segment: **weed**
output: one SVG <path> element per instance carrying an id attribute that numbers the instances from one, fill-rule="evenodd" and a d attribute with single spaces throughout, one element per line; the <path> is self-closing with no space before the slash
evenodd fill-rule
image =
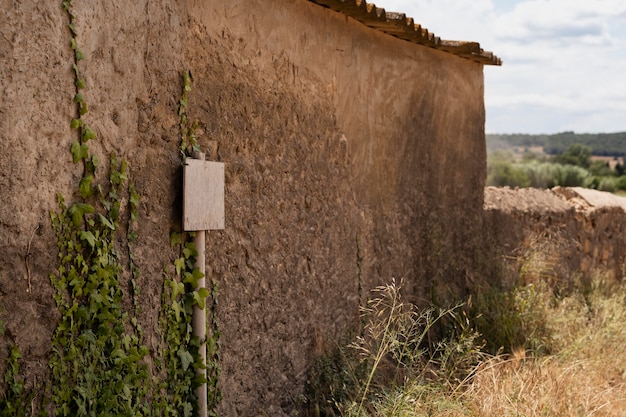
<path id="1" fill-rule="evenodd" d="M 0 396 L 0 416 L 5 417 L 20 417 L 29 415 L 28 411 L 30 407 L 29 406 L 35 394 L 34 389 L 29 393 L 26 392 L 23 377 L 20 372 L 20 360 L 22 356 L 17 346 L 11 347 L 7 361 L 7 368 L 4 375 L 4 383 L 6 386 L 6 390 L 4 394 Z"/>
<path id="2" fill-rule="evenodd" d="M 416 306 L 402 300 L 400 288 L 394 283 L 373 289 L 374 296 L 362 309 L 364 327 L 362 336 L 356 336 L 353 342 L 329 355 L 318 359 L 309 376 L 309 398 L 312 410 L 318 415 L 362 416 L 375 414 L 376 407 L 388 407 L 380 402 L 381 393 L 387 392 L 397 396 L 399 390 L 417 384 L 425 390 L 429 387 L 445 387 L 438 382 L 442 375 L 462 379 L 476 360 L 475 355 L 478 351 L 473 343 L 477 335 L 467 326 L 468 322 L 463 314 L 458 312 L 460 306 L 448 309 L 429 308 L 420 311 Z M 443 318 L 448 318 L 454 331 L 449 333 L 447 342 L 432 343 L 428 335 Z"/>

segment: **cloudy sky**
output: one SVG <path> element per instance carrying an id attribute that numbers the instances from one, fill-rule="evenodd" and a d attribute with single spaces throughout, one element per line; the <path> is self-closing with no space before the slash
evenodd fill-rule
<path id="1" fill-rule="evenodd" d="M 371 0 L 378 6 L 390 11 L 403 12 L 441 39 L 478 41 L 484 50 L 492 51 L 503 60 L 503 67 L 485 66 L 485 100 L 487 112 L 486 133 L 556 133 L 566 131 L 582 133 L 605 133 L 626 131 L 626 0 Z"/>

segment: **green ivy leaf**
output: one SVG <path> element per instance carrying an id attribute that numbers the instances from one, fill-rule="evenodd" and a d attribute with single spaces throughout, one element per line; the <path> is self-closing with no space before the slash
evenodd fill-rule
<path id="1" fill-rule="evenodd" d="M 189 365 L 193 363 L 193 356 L 186 350 L 182 347 L 178 350 L 177 354 L 181 361 L 182 366 L 184 371 L 186 371 L 189 367 Z"/>
<path id="2" fill-rule="evenodd" d="M 207 289 L 205 288 L 201 288 L 197 291 L 194 291 L 192 294 L 195 305 L 196 303 L 200 309 L 204 309 L 205 307 L 206 298 L 208 297 L 209 293 Z"/>
<path id="3" fill-rule="evenodd" d="M 172 232 L 170 236 L 170 244 L 172 247 L 182 244 L 182 234 L 177 232 Z"/>
<path id="4" fill-rule="evenodd" d="M 81 127 L 83 122 L 82 121 L 80 118 L 74 118 L 71 120 L 70 127 L 72 129 L 77 129 Z"/>
<path id="5" fill-rule="evenodd" d="M 76 49 L 75 52 L 75 57 L 76 61 L 80 61 L 85 59 L 84 53 L 80 49 Z"/>
<path id="6" fill-rule="evenodd" d="M 72 218 L 72 223 L 73 221 L 74 226 L 78 227 L 82 222 L 83 216 L 86 214 L 94 213 L 95 210 L 94 207 L 88 204 L 80 203 L 76 203 L 67 210 Z"/>
<path id="7" fill-rule="evenodd" d="M 73 142 L 70 149 L 73 157 L 73 163 L 77 163 L 83 159 L 85 159 L 89 157 L 89 151 L 87 145 L 79 143 L 80 142 L 76 141 L 74 142 Z"/>
<path id="8" fill-rule="evenodd" d="M 115 230 L 115 226 L 114 225 L 111 221 L 101 214 L 98 214 L 98 218 L 101 224 L 112 230 Z"/>
<path id="9" fill-rule="evenodd" d="M 132 207 L 136 209 L 139 206 L 140 198 L 139 194 L 136 192 L 133 184 L 129 184 L 129 201 Z"/>
<path id="10" fill-rule="evenodd" d="M 174 301 L 171 306 L 173 313 L 174 311 L 174 316 L 176 320 L 177 323 L 181 321 L 180 315 L 181 313 L 181 306 L 179 302 L 178 301 Z"/>
<path id="11" fill-rule="evenodd" d="M 84 124 L 82 134 L 82 139 L 83 143 L 96 138 L 96 133 L 90 128 Z"/>
<path id="12" fill-rule="evenodd" d="M 79 89 L 84 89 L 85 87 L 85 82 L 83 78 L 77 78 L 75 82 L 76 87 Z"/>
<path id="13" fill-rule="evenodd" d="M 199 279 L 204 277 L 204 274 L 198 269 L 200 268 L 194 268 L 192 272 L 185 272 L 183 282 L 190 284 L 193 288 L 197 288 Z"/>
<path id="14" fill-rule="evenodd" d="M 198 255 L 198 253 L 193 242 L 189 242 L 185 244 L 185 248 L 183 250 L 183 254 L 186 259 L 199 256 Z"/>
<path id="15" fill-rule="evenodd" d="M 184 294 L 185 290 L 185 285 L 181 282 L 179 282 L 173 281 L 171 285 L 172 289 L 172 291 L 171 296 L 172 300 L 176 300 L 178 296 Z"/>
<path id="16" fill-rule="evenodd" d="M 187 271 L 185 271 L 183 275 L 183 282 L 191 285 L 193 288 L 197 287 L 197 281 L 194 277 L 193 274 Z"/>
<path id="17" fill-rule="evenodd" d="M 91 248 L 93 249 L 96 245 L 96 237 L 91 232 L 83 230 L 80 234 L 80 240 L 83 240 L 88 243 Z"/>
<path id="18" fill-rule="evenodd" d="M 189 402 L 185 402 L 183 406 L 183 417 L 192 417 L 193 415 L 193 405 Z"/>
<path id="19" fill-rule="evenodd" d="M 93 191 L 91 184 L 93 180 L 93 176 L 91 175 L 87 175 L 80 180 L 79 186 L 79 190 L 83 198 L 86 198 L 92 195 Z"/>
<path id="20" fill-rule="evenodd" d="M 175 260 L 174 263 L 177 275 L 180 275 L 181 273 L 185 268 L 185 258 L 181 257 Z"/>
<path id="21" fill-rule="evenodd" d="M 183 73 L 184 87 L 184 92 L 188 92 L 191 91 L 191 74 L 189 70 L 187 70 Z"/>

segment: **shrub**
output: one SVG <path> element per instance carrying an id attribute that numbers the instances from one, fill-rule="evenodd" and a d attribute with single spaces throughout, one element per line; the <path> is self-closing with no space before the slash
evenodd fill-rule
<path id="1" fill-rule="evenodd" d="M 599 191 L 614 192 L 616 189 L 616 183 L 615 178 L 611 177 L 603 177 L 600 182 L 598 188 Z"/>

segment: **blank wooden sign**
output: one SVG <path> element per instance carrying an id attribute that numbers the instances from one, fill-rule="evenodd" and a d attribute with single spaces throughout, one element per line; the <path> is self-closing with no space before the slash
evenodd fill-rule
<path id="1" fill-rule="evenodd" d="M 224 163 L 206 161 L 199 159 L 186 158 L 183 173 L 183 227 L 185 231 L 192 231 L 224 229 Z"/>

